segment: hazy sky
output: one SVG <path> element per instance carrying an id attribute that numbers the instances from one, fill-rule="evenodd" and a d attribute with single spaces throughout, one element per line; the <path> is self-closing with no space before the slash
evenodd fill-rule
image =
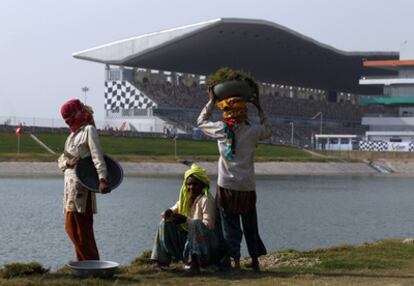
<path id="1" fill-rule="evenodd" d="M 187 0 L 151 0 L 147 1 L 135 0 L 35 0 L 0 0 L 0 57 L 2 65 L 0 72 L 0 116 L 23 116 L 27 117 L 56 118 L 60 117 L 59 110 L 62 103 L 71 98 L 83 98 L 81 87 L 87 85 L 90 89 L 87 103 L 93 106 L 98 120 L 103 119 L 104 85 L 104 65 L 75 59 L 71 57 L 72 53 L 116 40 L 220 17 L 232 17 L 262 19 L 278 23 L 323 43 L 348 51 L 398 51 L 403 40 L 414 40 L 414 1 L 410 0 L 259 0 L 252 1 L 242 0 L 211 0 L 207 1 Z"/>

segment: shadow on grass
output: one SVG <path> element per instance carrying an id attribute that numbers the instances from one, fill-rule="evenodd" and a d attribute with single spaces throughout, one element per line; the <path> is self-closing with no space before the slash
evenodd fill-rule
<path id="1" fill-rule="evenodd" d="M 372 278 L 379 278 L 410 279 L 414 279 L 414 275 L 385 274 L 371 273 L 365 273 L 343 272 L 288 272 L 266 271 L 261 271 L 260 273 L 256 273 L 249 271 L 243 271 L 239 274 L 244 278 L 248 278 L 246 279 L 252 278 L 252 279 L 260 277 L 260 276 L 265 277 L 276 277 L 287 278 L 296 276 L 307 275 L 312 275 L 322 277 L 351 277 Z M 227 276 L 222 276 L 225 277 Z"/>
<path id="2" fill-rule="evenodd" d="M 414 275 L 407 275 L 387 274 L 379 274 L 359 273 L 346 272 L 336 273 L 312 272 L 313 273 L 308 273 L 316 276 L 337 277 L 343 277 L 348 276 L 348 277 L 377 278 L 386 278 L 405 279 L 413 279 Z M 305 274 L 307 273 L 302 273 Z"/>
<path id="3" fill-rule="evenodd" d="M 116 274 L 112 277 L 108 278 L 88 277 L 77 277 L 69 273 L 51 273 L 42 277 L 42 281 L 51 281 L 49 282 L 56 281 L 66 281 L 70 280 L 73 283 L 80 282 L 95 281 L 99 280 L 105 283 L 109 283 L 110 285 L 114 284 L 115 285 L 121 282 L 128 284 L 131 283 L 131 284 L 140 283 L 143 281 L 140 277 L 134 275 L 126 276 L 121 273 Z"/>
<path id="4" fill-rule="evenodd" d="M 232 284 L 239 280 L 246 280 L 253 284 L 264 278 L 289 279 L 289 278 L 310 276 L 323 278 L 324 277 L 352 278 L 383 279 L 398 279 L 409 280 L 414 279 L 414 275 L 409 275 L 365 273 L 339 272 L 341 273 L 323 272 L 280 272 L 268 270 L 264 270 L 259 273 L 244 269 L 240 271 L 204 272 L 198 275 L 188 275 L 184 270 L 162 271 L 162 272 L 146 269 L 146 270 L 118 273 L 114 277 L 105 279 L 101 278 L 78 278 L 69 273 L 52 273 L 36 276 L 40 278 L 39 284 L 33 283 L 33 285 L 94 285 L 98 286 L 115 285 L 136 285 L 157 284 L 162 285 L 169 282 L 172 285 L 179 284 L 184 285 L 192 283 L 196 284 L 203 283 L 207 280 L 211 282 L 211 285 L 221 284 L 225 285 Z"/>

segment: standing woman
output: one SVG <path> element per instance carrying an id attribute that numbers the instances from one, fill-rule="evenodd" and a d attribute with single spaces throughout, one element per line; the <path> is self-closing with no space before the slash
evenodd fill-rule
<path id="1" fill-rule="evenodd" d="M 203 133 L 217 140 L 219 154 L 217 188 L 216 198 L 220 213 L 224 241 L 227 252 L 226 264 L 229 264 L 230 257 L 234 259 L 234 265 L 236 269 L 240 269 L 240 249 L 243 233 L 245 238 L 249 254 L 253 260 L 247 265 L 256 271 L 260 271 L 258 258 L 267 252 L 259 234 L 256 205 L 256 190 L 254 164 L 255 150 L 259 141 L 270 138 L 272 134 L 265 114 L 260 104 L 258 95 L 259 91 L 258 86 L 250 76 L 241 71 L 232 70 L 227 68 L 223 68 L 208 77 L 209 94 L 210 99 L 198 117 L 197 124 Z M 246 90 L 251 90 L 257 95 L 249 101 L 257 108 L 260 124 L 255 124 L 248 120 L 247 100 L 242 96 Z M 242 84 L 242 89 L 228 89 L 228 97 L 219 101 L 214 91 L 215 85 L 226 84 Z M 219 121 L 211 121 L 210 118 L 216 106 L 223 111 L 223 119 Z M 243 232 L 240 225 L 240 219 L 242 222 Z"/>
<path id="2" fill-rule="evenodd" d="M 96 199 L 95 194 L 82 187 L 76 175 L 74 168 L 80 159 L 91 156 L 99 178 L 99 191 L 106 194 L 109 190 L 106 184 L 107 170 L 97 132 L 94 122 L 92 109 L 82 103 L 77 99 L 72 99 L 65 103 L 61 108 L 61 115 L 72 131 L 66 141 L 63 154 L 59 157 L 58 162 L 59 167 L 64 173 L 64 196 L 63 200 L 66 217 L 66 221 L 65 225 L 66 231 L 73 243 L 76 252 L 77 260 L 99 260 L 99 254 L 96 245 L 93 229 L 93 214 L 96 213 Z"/>

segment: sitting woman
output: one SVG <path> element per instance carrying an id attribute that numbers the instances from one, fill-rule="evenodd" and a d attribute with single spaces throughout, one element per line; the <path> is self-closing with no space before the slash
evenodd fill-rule
<path id="1" fill-rule="evenodd" d="M 181 260 L 186 264 L 190 266 L 189 271 L 193 273 L 200 273 L 200 266 L 210 265 L 218 261 L 218 239 L 215 233 L 215 203 L 209 191 L 209 180 L 205 170 L 196 164 L 192 164 L 191 168 L 185 172 L 183 184 L 180 191 L 179 200 L 173 207 L 163 212 L 162 217 L 155 239 L 151 257 L 160 267 L 168 267 L 171 261 L 172 257 Z"/>

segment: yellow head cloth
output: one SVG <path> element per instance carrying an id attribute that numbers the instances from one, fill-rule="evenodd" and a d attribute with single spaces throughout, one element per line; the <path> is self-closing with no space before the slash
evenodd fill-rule
<path id="1" fill-rule="evenodd" d="M 200 181 L 205 185 L 203 191 L 202 189 L 202 194 L 210 196 L 209 185 L 209 179 L 205 169 L 196 164 L 192 164 L 189 170 L 185 171 L 183 183 L 180 191 L 179 198 L 179 204 L 178 213 L 188 217 L 191 215 L 191 195 L 187 189 L 187 181 L 188 177 L 192 176 Z"/>
<path id="2" fill-rule="evenodd" d="M 222 110 L 223 110 L 223 117 L 224 121 L 232 119 L 236 120 L 237 123 L 241 123 L 247 120 L 247 105 L 245 101 L 245 100 L 240 97 L 232 97 L 223 100 L 217 103 L 217 107 Z"/>

